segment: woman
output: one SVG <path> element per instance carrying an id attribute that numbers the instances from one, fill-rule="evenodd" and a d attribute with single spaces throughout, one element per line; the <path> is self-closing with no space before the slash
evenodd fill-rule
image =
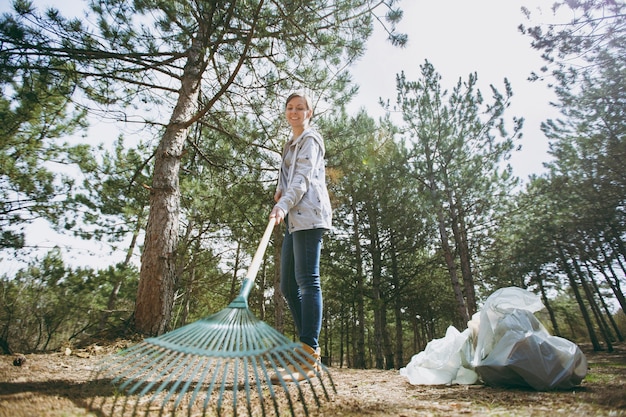
<path id="1" fill-rule="evenodd" d="M 281 253 L 280 289 L 287 302 L 297 329 L 302 348 L 315 362 L 300 368 L 306 371 L 307 375 L 303 375 L 293 367 L 287 369 L 282 377 L 286 381 L 299 381 L 315 375 L 315 371 L 319 371 L 320 350 L 318 340 L 321 328 L 322 316 L 322 296 L 319 265 L 323 232 L 331 228 L 331 207 L 325 180 L 324 143 L 322 137 L 309 125 L 313 114 L 311 98 L 301 93 L 293 93 L 286 99 L 285 116 L 292 129 L 292 135 L 284 147 L 276 192 L 274 198 L 276 203 L 270 214 L 270 218 L 274 218 L 277 224 L 284 220 L 287 225 Z M 272 381 L 279 381 L 278 376 L 273 376 Z"/>

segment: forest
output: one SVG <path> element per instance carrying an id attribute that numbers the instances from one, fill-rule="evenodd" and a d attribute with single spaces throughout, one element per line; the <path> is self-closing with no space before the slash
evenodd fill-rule
<path id="1" fill-rule="evenodd" d="M 396 74 L 395 101 L 382 104 L 387 116 L 376 119 L 363 110 L 351 115 L 346 109 L 356 91 L 349 68 L 363 53 L 375 26 L 389 32 L 389 48 L 402 48 L 407 38 L 395 29 L 402 16 L 402 2 L 393 0 L 248 0 L 244 1 L 86 0 L 83 17 L 65 17 L 56 9 L 40 9 L 30 0 L 13 0 L 12 11 L 0 17 L 0 259 L 23 259 L 27 265 L 14 273 L 0 275 L 0 352 L 46 352 L 98 341 L 160 335 L 224 308 L 235 296 L 269 218 L 282 145 L 289 131 L 283 117 L 284 98 L 293 90 L 306 89 L 316 101 L 314 123 L 326 141 L 328 185 L 332 199 L 334 229 L 325 236 L 321 260 L 324 300 L 322 355 L 338 367 L 398 369 L 452 324 L 462 331 L 490 293 L 501 287 L 518 286 L 540 295 L 546 308 L 540 318 L 553 334 L 609 352 L 626 333 L 626 205 L 626 38 L 625 3 L 605 0 L 558 0 L 553 8 L 570 8 L 574 17 L 568 25 L 534 25 L 529 10 L 520 13 L 520 31 L 545 60 L 545 66 L 529 76 L 552 87 L 560 116 L 541 124 L 552 156 L 544 172 L 523 181 L 513 175 L 508 160 L 522 141 L 524 115 L 509 114 L 514 92 L 506 79 L 481 92 L 476 83 L 480 74 L 461 75 L 455 85 L 444 85 L 436 67 L 426 59 L 417 69 Z M 41 218 L 57 231 L 126 251 L 127 259 L 104 268 L 69 267 L 59 247 L 37 257 L 26 244 L 24 227 Z M 256 316 L 291 337 L 295 330 L 278 287 L 282 227 L 275 230 L 248 303 Z M 97 132 L 84 133 L 93 119 L 104 120 L 120 129 L 114 144 L 105 144 Z"/>

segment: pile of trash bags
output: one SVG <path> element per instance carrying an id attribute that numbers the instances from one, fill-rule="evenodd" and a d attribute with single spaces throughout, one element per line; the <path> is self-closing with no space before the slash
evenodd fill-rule
<path id="1" fill-rule="evenodd" d="M 430 341 L 424 350 L 413 356 L 408 365 L 400 370 L 400 374 L 406 377 L 412 385 L 439 385 L 483 383 L 494 386 L 517 387 L 529 387 L 539 391 L 571 388 L 580 384 L 587 372 L 587 362 L 585 356 L 576 344 L 566 339 L 551 335 L 533 314 L 544 308 L 539 296 L 514 286 L 497 290 L 487 299 L 482 310 L 474 315 L 462 333 L 451 325 L 443 338 Z"/>

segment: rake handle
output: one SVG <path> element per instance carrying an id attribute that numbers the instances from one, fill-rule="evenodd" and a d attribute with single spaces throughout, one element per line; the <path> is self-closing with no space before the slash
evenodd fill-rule
<path id="1" fill-rule="evenodd" d="M 254 281 L 259 269 L 273 230 L 275 225 L 275 218 L 270 218 L 270 220 L 263 235 L 259 245 L 248 269 L 239 294 L 240 297 L 247 301 L 248 296 L 253 285 Z"/>

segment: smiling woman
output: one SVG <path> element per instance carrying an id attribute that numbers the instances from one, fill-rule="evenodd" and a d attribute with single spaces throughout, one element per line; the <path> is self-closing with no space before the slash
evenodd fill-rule
<path id="1" fill-rule="evenodd" d="M 313 114 L 311 99 L 307 96 L 301 96 L 294 92 L 287 100 L 287 104 L 285 110 L 287 122 L 291 125 L 294 136 L 298 136 L 308 127 Z"/>
<path id="2" fill-rule="evenodd" d="M 287 370 L 282 379 L 299 381 L 316 375 L 315 370 L 319 370 L 320 350 L 318 341 L 322 322 L 322 294 L 320 274 L 320 261 L 322 238 L 325 231 L 331 228 L 331 205 L 326 185 L 325 164 L 325 148 L 323 140 L 317 131 L 310 127 L 310 121 L 313 114 L 312 102 L 309 96 L 302 93 L 293 93 L 286 99 L 285 116 L 292 129 L 292 135 L 283 148 L 282 162 L 279 172 L 278 184 L 274 197 L 276 203 L 270 214 L 270 219 L 275 219 L 277 225 L 284 220 L 287 225 L 281 251 L 280 270 L 280 288 L 292 314 L 303 350 L 314 358 L 316 362 L 309 374 L 304 375 L 292 368 Z M 274 379 L 277 383 L 281 379 L 276 376 Z"/>

